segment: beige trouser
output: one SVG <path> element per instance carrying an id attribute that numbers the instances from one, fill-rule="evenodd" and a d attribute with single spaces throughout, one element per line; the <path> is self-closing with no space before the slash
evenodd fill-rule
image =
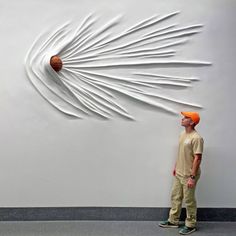
<path id="1" fill-rule="evenodd" d="M 177 224 L 179 223 L 180 213 L 181 215 L 182 201 L 184 200 L 186 207 L 186 214 L 187 216 L 185 221 L 185 225 L 188 227 L 196 227 L 197 207 L 195 196 L 195 192 L 196 186 L 193 188 L 188 188 L 187 184 L 188 178 L 189 177 L 184 177 L 177 175 L 176 174 L 172 189 L 171 200 L 171 208 L 169 213 L 169 217 L 168 221 L 172 223 Z M 196 184 L 197 182 L 198 180 L 200 176 L 196 177 Z"/>

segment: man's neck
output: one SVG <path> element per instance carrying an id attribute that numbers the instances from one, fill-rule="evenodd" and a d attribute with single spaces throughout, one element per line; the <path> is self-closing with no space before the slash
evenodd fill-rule
<path id="1" fill-rule="evenodd" d="M 190 133 L 195 130 L 192 126 L 187 126 L 189 127 L 185 127 L 185 131 L 186 133 Z"/>

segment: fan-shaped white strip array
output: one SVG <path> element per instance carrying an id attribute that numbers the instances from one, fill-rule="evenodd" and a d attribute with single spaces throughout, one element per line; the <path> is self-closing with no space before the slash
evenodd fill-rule
<path id="1" fill-rule="evenodd" d="M 97 19 L 92 15 L 87 16 L 78 28 L 73 29 L 72 24 L 67 23 L 57 28 L 49 33 L 45 33 L 38 37 L 30 49 L 26 57 L 25 63 L 27 75 L 35 87 L 46 100 L 59 110 L 65 114 L 81 118 L 87 115 L 98 115 L 105 118 L 109 118 L 116 114 L 130 119 L 134 119 L 130 113 L 119 103 L 119 96 L 114 96 L 119 93 L 136 100 L 145 103 L 172 113 L 178 113 L 171 106 L 166 104 L 176 103 L 199 108 L 201 106 L 165 96 L 157 93 L 163 86 L 180 87 L 189 87 L 196 79 L 192 78 L 153 73 L 151 69 L 162 68 L 178 68 L 202 66 L 210 65 L 212 63 L 200 61 L 195 61 L 173 60 L 177 47 L 186 43 L 189 37 L 200 32 L 202 25 L 192 25 L 183 27 L 179 27 L 175 24 L 167 23 L 179 12 L 175 12 L 170 14 L 162 16 L 153 16 L 138 23 L 124 31 L 119 33 L 116 32 L 116 25 L 120 23 L 121 17 L 116 17 L 100 27 L 97 27 Z M 62 63 L 62 68 L 58 71 L 54 70 L 50 63 L 51 58 L 56 55 Z M 121 71 L 120 76 L 116 71 Z"/>

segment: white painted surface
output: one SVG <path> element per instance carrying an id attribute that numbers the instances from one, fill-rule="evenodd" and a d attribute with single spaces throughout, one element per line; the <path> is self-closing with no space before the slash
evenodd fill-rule
<path id="1" fill-rule="evenodd" d="M 236 98 L 235 91 L 235 26 L 236 20 L 234 15 L 236 2 L 232 0 L 204 0 L 194 1 L 174 0 L 162 1 L 152 0 L 142 1 L 126 0 L 118 1 L 110 0 L 64 1 L 44 0 L 38 1 L 26 0 L 18 2 L 0 0 L 0 33 L 1 37 L 0 80 L 1 111 L 0 122 L 1 137 L 0 162 L 0 206 L 125 206 L 162 207 L 169 206 L 170 191 L 172 179 L 171 174 L 177 148 L 178 134 L 182 129 L 179 124 L 180 118 L 121 97 L 121 102 L 127 106 L 137 119 L 133 122 L 117 118 L 108 121 L 95 118 L 87 118 L 82 120 L 70 119 L 51 107 L 33 88 L 26 76 L 23 63 L 25 55 L 34 40 L 46 27 L 63 22 L 71 18 L 79 21 L 91 12 L 97 12 L 104 21 L 120 13 L 125 13 L 122 27 L 126 27 L 156 13 L 165 14 L 178 10 L 182 12 L 175 20 L 184 25 L 200 23 L 205 25 L 201 34 L 196 35 L 181 51 L 177 58 L 206 60 L 213 63 L 212 67 L 180 68 L 170 69 L 171 73 L 196 76 L 202 79 L 189 89 L 168 91 L 169 95 L 174 95 L 178 98 L 201 104 L 205 108 L 200 111 L 202 119 L 198 129 L 205 140 L 205 148 L 201 179 L 197 191 L 199 206 L 206 207 L 236 207 L 236 190 L 233 185 L 236 160 L 234 156 L 235 110 L 234 102 Z M 168 68 L 157 71 L 169 71 Z M 187 109 L 183 106 L 177 109 Z"/>

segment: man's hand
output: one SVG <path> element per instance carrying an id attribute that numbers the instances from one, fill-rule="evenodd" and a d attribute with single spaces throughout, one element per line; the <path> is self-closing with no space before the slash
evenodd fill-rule
<path id="1" fill-rule="evenodd" d="M 172 172 L 173 176 L 176 176 L 176 168 L 174 168 Z"/>
<path id="2" fill-rule="evenodd" d="M 188 188 L 194 188 L 195 186 L 196 181 L 194 179 L 190 178 L 189 177 L 187 184 Z"/>

